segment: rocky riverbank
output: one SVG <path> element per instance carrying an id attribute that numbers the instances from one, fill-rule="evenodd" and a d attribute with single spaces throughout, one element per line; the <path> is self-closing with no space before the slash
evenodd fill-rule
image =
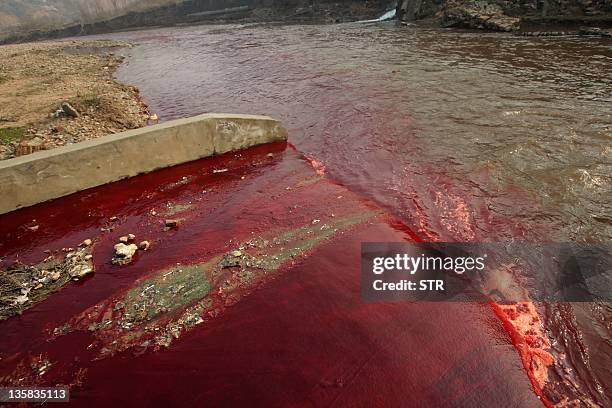
<path id="1" fill-rule="evenodd" d="M 405 21 L 412 21 L 424 19 L 435 19 L 444 27 L 454 27 L 489 30 L 494 31 L 517 31 L 527 26 L 531 29 L 536 30 L 552 25 L 558 27 L 578 29 L 583 26 L 608 28 L 612 26 L 612 3 L 598 0 L 544 0 L 540 1 L 514 0 L 399 0 L 397 10 L 398 19 Z"/>
<path id="2" fill-rule="evenodd" d="M 113 53 L 114 50 L 131 46 L 127 43 L 114 41 L 69 41 L 8 45 L 0 47 L 0 159 L 6 159 L 102 136 L 144 126 L 151 117 L 145 104 L 141 101 L 137 88 L 121 84 L 113 79 L 113 74 L 123 58 Z"/>

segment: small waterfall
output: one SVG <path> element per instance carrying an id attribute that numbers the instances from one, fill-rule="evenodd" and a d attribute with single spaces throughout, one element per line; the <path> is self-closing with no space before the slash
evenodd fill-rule
<path id="1" fill-rule="evenodd" d="M 393 19 L 396 15 L 396 8 L 392 9 L 383 14 L 382 16 L 375 20 L 373 21 L 384 21 Z"/>
<path id="2" fill-rule="evenodd" d="M 396 9 L 394 8 L 384 13 L 383 15 L 376 19 L 358 21 L 358 23 L 367 23 L 380 22 L 390 20 L 396 17 Z"/>

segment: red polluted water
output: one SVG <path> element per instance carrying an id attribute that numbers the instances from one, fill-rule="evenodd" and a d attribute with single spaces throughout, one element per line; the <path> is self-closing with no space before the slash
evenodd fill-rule
<path id="1" fill-rule="evenodd" d="M 444 303 L 362 303 L 359 291 L 359 243 L 365 241 L 601 240 L 607 238 L 606 188 L 600 141 L 607 137 L 609 104 L 604 92 L 610 82 L 607 43 L 575 38 L 555 40 L 485 35 L 458 31 L 388 26 L 339 25 L 331 26 L 239 26 L 187 27 L 112 34 L 138 44 L 118 73 L 120 81 L 138 86 L 147 104 L 164 120 L 218 111 L 267 114 L 283 121 L 295 146 L 315 159 L 307 160 L 281 143 L 203 160 L 97 188 L 0 217 L 0 258 L 4 267 L 14 262 L 34 263 L 91 238 L 95 274 L 61 289 L 19 316 L 0 322 L 0 385 L 71 385 L 72 405 L 211 406 L 241 405 L 274 406 L 537 406 L 578 401 L 605 406 L 609 367 L 609 334 L 585 305 L 580 326 L 570 305 L 550 314 L 546 327 L 557 359 L 544 390 L 548 359 L 512 324 L 517 311 L 492 304 Z M 110 263 L 118 237 L 131 233 L 152 243 L 149 251 L 139 251 L 131 264 L 119 267 Z M 177 219 L 179 228 L 164 230 L 165 218 Z M 220 269 L 218 264 L 238 259 L 244 264 Z"/>
<path id="2" fill-rule="evenodd" d="M 95 270 L 92 276 L 68 285 L 18 316 L 0 322 L 0 381 L 2 385 L 71 385 L 71 406 L 195 406 L 307 406 L 542 406 L 516 349 L 501 322 L 488 304 L 462 303 L 362 303 L 359 285 L 360 242 L 365 241 L 413 241 L 416 237 L 394 217 L 322 175 L 322 171 L 282 142 L 194 162 L 103 186 L 2 216 L 0 255 L 5 266 L 17 260 L 34 264 L 49 254 L 92 238 Z M 138 252 L 132 264 L 117 266 L 110 262 L 117 238 L 129 233 L 151 242 L 150 250 Z M 216 267 L 234 256 L 246 261 L 227 268 Z M 164 218 L 178 219 L 178 228 L 165 229 Z M 33 223 L 40 227 L 35 231 L 26 228 Z"/>

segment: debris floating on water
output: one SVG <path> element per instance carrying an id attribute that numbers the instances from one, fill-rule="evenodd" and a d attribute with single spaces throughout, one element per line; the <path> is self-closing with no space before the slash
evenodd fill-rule
<path id="1" fill-rule="evenodd" d="M 178 220 L 174 219 L 166 219 L 165 222 L 165 226 L 169 228 L 174 228 L 178 226 Z"/>
<path id="2" fill-rule="evenodd" d="M 31 367 L 35 374 L 39 374 L 37 375 L 42 376 L 51 368 L 52 364 L 50 361 L 45 359 L 38 362 L 31 363 Z"/>
<path id="3" fill-rule="evenodd" d="M 65 285 L 72 280 L 80 280 L 94 272 L 93 256 L 91 254 L 91 243 L 88 247 L 82 243 L 78 249 L 68 248 L 63 249 L 64 255 L 57 254 L 49 256 L 40 263 L 32 265 L 27 265 L 20 263 L 16 263 L 6 269 L 0 270 L 0 320 L 7 318 L 20 313 L 46 298 L 52 293 Z"/>
<path id="4" fill-rule="evenodd" d="M 228 268 L 233 267 L 240 266 L 241 260 L 243 256 L 243 253 L 239 250 L 234 250 L 224 255 L 220 262 L 220 266 L 223 268 Z"/>

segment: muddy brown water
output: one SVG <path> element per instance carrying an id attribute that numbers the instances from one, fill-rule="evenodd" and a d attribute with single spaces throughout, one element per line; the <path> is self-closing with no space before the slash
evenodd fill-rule
<path id="1" fill-rule="evenodd" d="M 151 108 L 164 120 L 210 111 L 237 111 L 272 115 L 284 121 L 291 133 L 291 142 L 300 150 L 324 162 L 331 176 L 391 209 L 424 236 L 445 240 L 539 239 L 585 241 L 607 241 L 612 235 L 612 205 L 609 200 L 612 126 L 612 42 L 608 39 L 572 37 L 552 39 L 395 26 L 391 24 L 359 25 L 256 27 L 194 27 L 118 34 L 114 37 L 142 43 L 129 53 L 130 61 L 119 71 L 119 79 L 138 85 Z"/>
<path id="2" fill-rule="evenodd" d="M 322 26 L 199 26 L 124 33 L 102 36 L 140 43 L 126 52 L 127 62 L 118 72 L 119 80 L 138 86 L 151 110 L 166 120 L 208 112 L 238 112 L 270 115 L 283 121 L 296 149 L 323 163 L 329 177 L 382 206 L 403 221 L 423 240 L 458 241 L 502 241 L 506 240 L 608 242 L 612 234 L 611 174 L 612 122 L 612 43 L 610 39 L 571 37 L 537 38 L 414 27 L 401 27 L 390 23 L 373 25 L 353 24 Z M 612 355 L 611 310 L 609 304 L 547 305 L 547 326 L 557 356 L 565 356 L 552 377 L 556 392 L 604 406 L 610 404 Z"/>

